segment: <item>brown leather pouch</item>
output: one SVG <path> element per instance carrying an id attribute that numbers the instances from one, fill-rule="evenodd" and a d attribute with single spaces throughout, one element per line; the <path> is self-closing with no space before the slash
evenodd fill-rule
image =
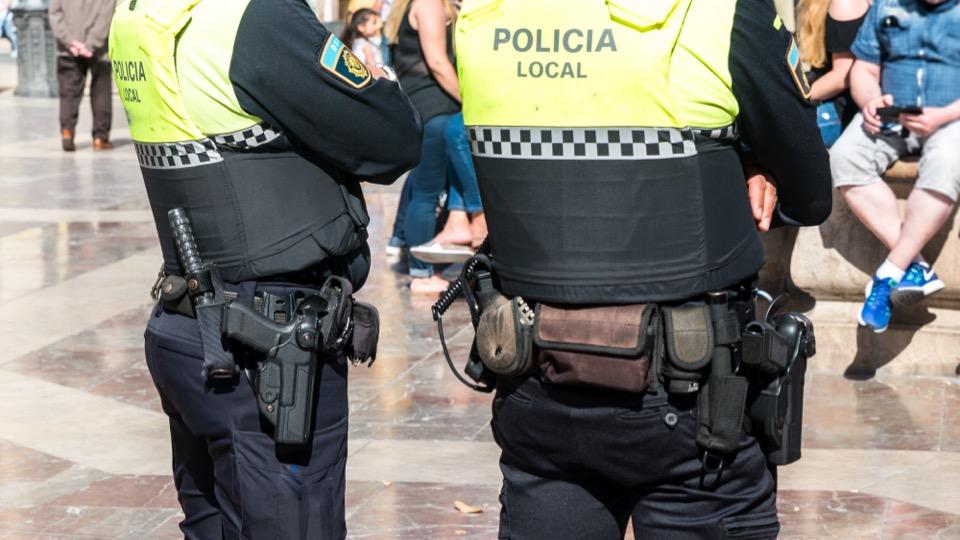
<path id="1" fill-rule="evenodd" d="M 534 338 L 542 379 L 547 382 L 558 384 L 583 385 L 638 393 L 645 391 L 655 377 L 650 368 L 652 359 L 659 353 L 658 338 L 659 314 L 656 306 L 647 304 L 595 307 L 553 306 L 538 304 Z"/>

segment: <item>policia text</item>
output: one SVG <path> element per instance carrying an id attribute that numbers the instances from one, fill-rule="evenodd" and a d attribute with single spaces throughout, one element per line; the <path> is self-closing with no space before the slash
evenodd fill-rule
<path id="1" fill-rule="evenodd" d="M 617 47 L 612 29 L 608 28 L 600 30 L 588 29 L 583 30 L 574 28 L 565 30 L 555 29 L 551 30 L 522 28 L 514 30 L 506 28 L 495 28 L 494 33 L 493 51 L 500 51 L 502 47 L 510 47 L 518 53 L 564 53 L 573 54 L 609 52 L 617 52 Z M 517 61 L 516 74 L 518 78 L 576 78 L 580 79 L 587 78 L 581 62 L 559 61 Z"/>

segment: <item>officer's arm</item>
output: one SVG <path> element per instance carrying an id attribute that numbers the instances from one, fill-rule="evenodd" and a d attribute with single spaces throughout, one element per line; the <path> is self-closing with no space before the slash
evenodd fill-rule
<path id="1" fill-rule="evenodd" d="M 365 69 L 349 68 L 335 51 L 329 52 L 330 40 L 336 38 L 325 29 L 302 0 L 252 0 L 246 10 L 237 33 L 230 73 L 241 108 L 281 129 L 306 154 L 366 180 L 389 183 L 418 163 L 422 128 L 419 115 L 397 84 L 384 79 L 374 80 Z"/>
<path id="2" fill-rule="evenodd" d="M 774 217 L 774 225 L 818 225 L 830 215 L 832 202 L 831 183 L 828 156 L 816 125 L 815 106 L 804 96 L 810 93 L 799 67 L 799 58 L 791 65 L 791 35 L 782 27 L 774 26 L 777 15 L 772 0 L 738 0 L 731 41 L 730 66 L 733 89 L 740 106 L 739 124 L 743 141 L 749 149 L 748 160 L 771 173 L 777 182 L 780 201 Z"/>

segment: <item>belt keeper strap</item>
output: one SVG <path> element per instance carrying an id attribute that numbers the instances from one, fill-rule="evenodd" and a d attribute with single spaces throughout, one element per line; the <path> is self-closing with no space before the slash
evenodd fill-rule
<path id="1" fill-rule="evenodd" d="M 746 378 L 734 375 L 711 376 L 708 383 L 699 396 L 698 407 L 701 421 L 696 441 L 705 451 L 723 456 L 730 455 L 738 449 L 743 428 L 743 421 L 748 390 L 748 382 Z"/>
<path id="2" fill-rule="evenodd" d="M 218 291 L 214 281 L 213 272 L 208 268 L 195 273 L 188 273 L 185 277 L 187 283 L 188 293 L 190 297 L 195 297 L 202 294 L 209 293 Z"/>
<path id="3" fill-rule="evenodd" d="M 740 318 L 735 310 L 728 310 L 722 319 L 713 321 L 715 338 L 716 345 L 730 345 L 738 343 L 741 337 L 740 329 L 741 325 Z"/>

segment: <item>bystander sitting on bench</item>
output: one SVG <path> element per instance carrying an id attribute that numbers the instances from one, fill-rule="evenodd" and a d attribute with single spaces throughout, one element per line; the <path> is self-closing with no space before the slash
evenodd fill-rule
<path id="1" fill-rule="evenodd" d="M 851 93 L 861 110 L 831 150 L 831 164 L 834 181 L 854 214 L 890 251 L 865 289 L 866 300 L 859 313 L 859 323 L 879 333 L 887 329 L 894 306 L 914 303 L 945 287 L 920 252 L 948 220 L 960 192 L 960 8 L 959 0 L 877 0 L 872 6 L 851 50 L 857 59 L 851 71 Z M 901 156 L 921 152 L 918 180 L 908 199 L 905 216 L 901 218 L 895 194 L 880 176 Z"/>

